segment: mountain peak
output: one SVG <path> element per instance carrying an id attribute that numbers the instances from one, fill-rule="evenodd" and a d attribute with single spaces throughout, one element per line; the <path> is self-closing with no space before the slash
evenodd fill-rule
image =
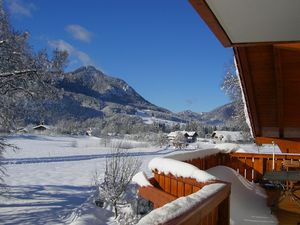
<path id="1" fill-rule="evenodd" d="M 104 75 L 104 73 L 100 70 L 91 65 L 87 65 L 89 66 L 84 66 L 80 67 L 72 72 L 72 74 L 80 74 L 82 73 L 91 75 L 92 74 L 99 74 Z"/>

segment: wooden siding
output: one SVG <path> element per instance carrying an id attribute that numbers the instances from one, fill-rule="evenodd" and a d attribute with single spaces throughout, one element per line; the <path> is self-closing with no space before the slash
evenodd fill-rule
<path id="1" fill-rule="evenodd" d="M 243 90 L 245 94 L 247 106 L 250 116 L 251 122 L 255 137 L 270 137 L 283 139 L 292 138 L 300 138 L 300 78 L 299 74 L 300 68 L 300 52 L 298 48 L 288 48 L 284 46 L 273 44 L 267 44 L 263 45 L 258 45 L 238 47 L 234 47 L 235 54 L 237 59 Z M 298 145 L 295 151 L 300 152 Z"/>

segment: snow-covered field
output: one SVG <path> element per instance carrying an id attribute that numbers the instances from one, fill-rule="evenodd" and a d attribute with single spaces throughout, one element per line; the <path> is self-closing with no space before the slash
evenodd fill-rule
<path id="1" fill-rule="evenodd" d="M 90 197 L 93 191 L 93 177 L 96 170 L 102 174 L 104 171 L 105 159 L 110 153 L 110 148 L 103 146 L 101 139 L 93 137 L 65 137 L 33 135 L 26 135 L 22 136 L 14 136 L 9 138 L 9 142 L 15 144 L 21 148 L 15 152 L 10 151 L 5 153 L 5 162 L 8 175 L 6 182 L 10 189 L 10 195 L 8 199 L 4 198 L 0 198 L 0 224 L 81 224 L 88 221 L 88 224 L 116 224 L 111 211 L 105 209 L 94 207 L 90 203 Z M 176 150 L 172 148 L 146 147 L 140 147 L 148 145 L 135 142 L 131 143 L 139 148 L 128 149 L 129 153 L 141 159 L 142 163 L 141 171 L 145 171 L 148 176 L 152 176 L 148 168 L 148 162 L 155 157 L 161 157 L 169 154 L 189 152 L 194 151 L 196 147 L 202 149 L 214 148 L 214 144 L 207 142 L 199 142 L 185 150 Z M 273 151 L 270 147 L 258 149 L 251 144 L 242 146 L 242 151 Z"/>

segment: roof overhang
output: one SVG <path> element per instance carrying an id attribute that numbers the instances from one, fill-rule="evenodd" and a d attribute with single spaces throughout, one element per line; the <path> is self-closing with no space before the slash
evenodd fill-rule
<path id="1" fill-rule="evenodd" d="M 256 138 L 261 137 L 280 139 L 286 139 L 294 141 L 300 141 L 300 25 L 300 0 L 226 0 L 190 0 L 190 2 L 215 35 L 225 47 L 233 47 L 241 80 L 242 88 L 244 93 L 253 133 Z M 300 151 L 300 144 L 299 147 L 297 151 Z"/>
<path id="2" fill-rule="evenodd" d="M 225 47 L 248 44 L 259 43 L 270 43 L 291 42 L 300 40 L 300 15 L 299 11 L 300 7 L 300 0 L 291 0 L 287 1 L 281 0 L 217 0 L 190 0 L 191 3 L 217 37 Z"/>

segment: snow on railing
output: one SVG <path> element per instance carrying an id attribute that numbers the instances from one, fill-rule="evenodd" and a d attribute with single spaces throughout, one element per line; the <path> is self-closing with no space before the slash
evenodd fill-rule
<path id="1" fill-rule="evenodd" d="M 180 161 L 187 161 L 198 158 L 202 158 L 213 155 L 220 153 L 221 150 L 219 149 L 208 149 L 202 150 L 198 150 L 191 152 L 180 153 L 172 155 L 166 156 L 163 158 L 168 158 Z"/>
<path id="2" fill-rule="evenodd" d="M 133 182 L 137 184 L 141 187 L 143 187 L 152 186 L 152 185 L 149 181 L 145 173 L 144 172 L 140 172 L 135 175 L 134 176 L 132 179 Z"/>
<path id="3" fill-rule="evenodd" d="M 148 165 L 150 170 L 154 171 L 157 170 L 159 174 L 160 173 L 168 174 L 172 174 L 173 176 L 187 178 L 193 178 L 198 182 L 206 183 L 207 182 L 212 181 L 217 179 L 217 178 L 206 172 L 190 164 L 173 159 L 167 158 L 160 158 L 158 157 L 151 160 Z"/>
<path id="4" fill-rule="evenodd" d="M 216 143 L 215 148 L 209 149 L 202 149 L 191 152 L 188 152 L 171 155 L 166 156 L 163 158 L 168 158 L 177 160 L 182 161 L 189 161 L 195 159 L 204 158 L 210 156 L 215 155 L 219 153 L 232 153 L 238 151 L 236 150 L 241 150 L 239 146 L 240 145 L 228 143 L 220 143 L 222 144 L 217 144 Z"/>
<path id="5" fill-rule="evenodd" d="M 175 219 L 179 220 L 183 220 L 188 217 L 185 215 L 195 211 L 196 207 L 200 209 L 205 207 L 207 212 L 208 211 L 206 203 L 208 203 L 207 199 L 216 197 L 216 193 L 221 192 L 229 184 L 219 183 L 215 183 L 213 184 L 207 185 L 198 191 L 190 195 L 183 197 L 181 197 L 159 208 L 152 211 L 144 217 L 139 221 L 138 225 L 146 225 L 150 224 L 154 225 L 163 224 L 167 223 Z M 219 198 L 219 204 L 226 198 L 229 196 L 230 190 L 231 189 L 227 190 L 226 194 L 222 193 L 221 195 L 223 199 Z M 212 206 L 208 206 L 213 208 L 218 206 L 216 204 Z M 204 217 L 204 213 L 200 214 Z"/>

